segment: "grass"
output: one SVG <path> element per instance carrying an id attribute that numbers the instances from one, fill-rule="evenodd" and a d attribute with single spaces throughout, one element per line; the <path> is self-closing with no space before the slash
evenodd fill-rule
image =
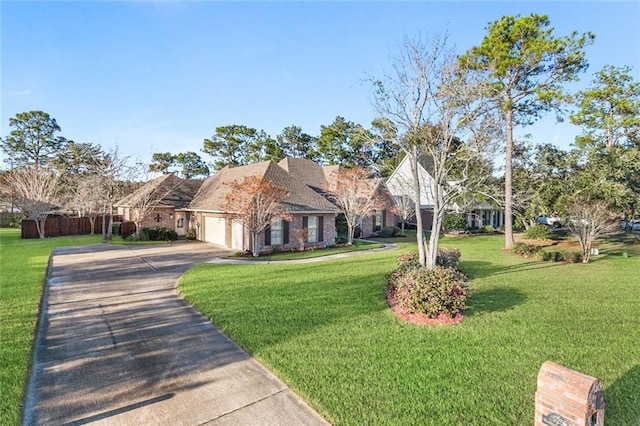
<path id="1" fill-rule="evenodd" d="M 281 252 L 277 252 L 267 256 L 252 257 L 251 260 L 265 261 L 288 260 L 304 259 L 327 256 L 342 253 L 374 249 L 383 247 L 383 245 L 378 243 L 360 240 L 355 240 L 351 246 L 332 247 L 313 250 Z"/>
<path id="2" fill-rule="evenodd" d="M 96 243 L 100 241 L 100 236 L 63 237 L 42 240 L 38 239 L 21 240 L 19 229 L 0 228 L 0 393 L 0 425 L 20 425 L 20 418 L 29 367 L 31 362 L 34 335 L 45 275 L 51 249 L 57 246 Z"/>
<path id="3" fill-rule="evenodd" d="M 431 327 L 408 325 L 395 318 L 386 305 L 384 275 L 393 268 L 400 251 L 383 252 L 327 262 L 291 265 L 200 265 L 182 277 L 179 288 L 188 301 L 285 381 L 333 424 L 527 424 L 533 420 L 536 377 L 543 362 L 549 359 L 601 379 L 605 387 L 607 425 L 637 425 L 640 419 L 640 318 L 637 307 L 640 301 L 640 245 L 637 240 L 605 241 L 600 255 L 587 265 L 542 262 L 502 253 L 503 238 L 498 235 L 442 239 L 443 245 L 457 247 L 463 252 L 460 266 L 471 278 L 471 291 L 464 320 L 460 325 Z M 404 250 L 416 247 L 405 242 Z M 621 256 L 623 248 L 630 257 Z"/>

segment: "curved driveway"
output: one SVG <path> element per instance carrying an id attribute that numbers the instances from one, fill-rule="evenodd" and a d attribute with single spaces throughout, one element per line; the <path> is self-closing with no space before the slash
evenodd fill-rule
<path id="1" fill-rule="evenodd" d="M 229 253 L 207 243 L 177 243 L 169 245 L 132 246 L 98 245 L 56 248 L 51 257 L 37 337 L 32 371 L 26 399 L 24 424 L 194 425 L 209 424 L 327 424 L 324 420 L 275 377 L 179 297 L 175 290 L 176 280 L 190 267 Z"/>

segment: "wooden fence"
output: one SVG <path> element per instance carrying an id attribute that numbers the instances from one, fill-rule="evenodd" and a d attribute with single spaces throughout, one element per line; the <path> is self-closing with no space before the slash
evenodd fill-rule
<path id="1" fill-rule="evenodd" d="M 90 219 L 86 217 L 76 217 L 52 216 L 47 218 L 45 225 L 45 237 L 52 237 L 78 235 L 87 235 L 91 233 L 91 228 Z M 39 238 L 35 221 L 26 219 L 21 221 L 22 239 Z M 112 230 L 117 231 L 113 234 L 119 236 L 120 232 L 124 235 L 129 235 L 135 232 L 135 224 L 132 222 L 124 222 L 119 226 L 114 226 Z M 102 234 L 102 216 L 95 218 L 95 223 L 94 234 Z M 121 216 L 114 215 L 114 223 L 121 221 Z M 107 224 L 109 219 L 107 215 L 106 222 Z"/>

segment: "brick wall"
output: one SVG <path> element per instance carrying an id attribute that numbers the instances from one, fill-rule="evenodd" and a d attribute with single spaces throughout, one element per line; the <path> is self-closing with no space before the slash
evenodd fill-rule
<path id="1" fill-rule="evenodd" d="M 308 214 L 303 215 L 295 215 L 289 222 L 289 243 L 279 246 L 283 249 L 294 249 L 300 247 L 295 237 L 295 231 L 303 228 L 303 216 L 315 216 Z M 325 242 L 330 245 L 335 244 L 335 214 L 325 214 L 323 215 L 317 215 L 323 217 L 323 241 L 317 244 L 320 245 Z M 271 246 L 264 247 L 264 232 L 261 232 L 260 246 L 265 248 L 270 250 Z M 312 243 L 306 243 L 307 246 Z M 246 245 L 247 249 L 250 246 Z"/>
<path id="2" fill-rule="evenodd" d="M 175 224 L 174 217 L 175 213 L 173 208 L 155 208 L 150 214 L 145 217 L 142 224 L 142 228 L 157 227 L 166 227 L 170 229 L 175 230 Z"/>
<path id="3" fill-rule="evenodd" d="M 604 426 L 604 404 L 603 387 L 601 381 L 595 378 L 570 369 L 547 360 L 543 365 L 539 372 L 537 379 L 537 390 L 535 396 L 535 426 L 541 426 L 555 424 L 563 424 L 569 426 Z"/>

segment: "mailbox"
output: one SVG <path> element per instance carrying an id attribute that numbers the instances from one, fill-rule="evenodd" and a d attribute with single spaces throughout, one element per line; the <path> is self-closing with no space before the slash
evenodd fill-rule
<path id="1" fill-rule="evenodd" d="M 548 360 L 542 366 L 537 377 L 537 390 L 535 396 L 535 426 L 603 426 L 605 405 L 602 384 L 600 380 L 565 367 Z"/>

